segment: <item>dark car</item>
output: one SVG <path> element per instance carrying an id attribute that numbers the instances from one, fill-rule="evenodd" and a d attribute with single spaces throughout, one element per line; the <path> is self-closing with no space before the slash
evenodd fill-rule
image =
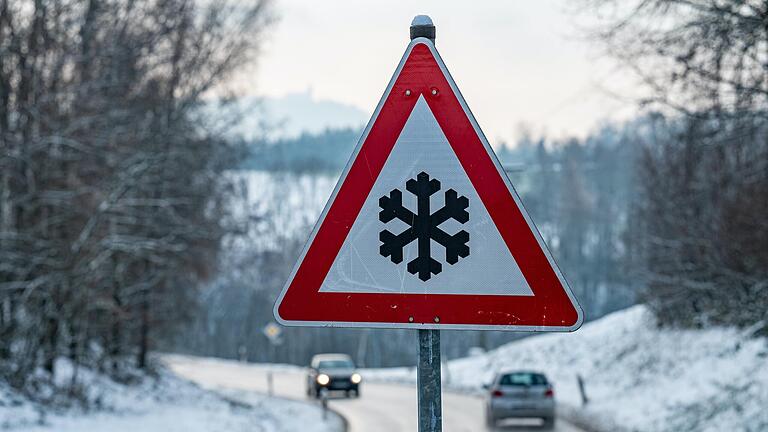
<path id="1" fill-rule="evenodd" d="M 350 357 L 344 354 L 319 354 L 312 357 L 307 378 L 307 396 L 319 398 L 325 394 L 332 391 L 338 391 L 343 392 L 348 397 L 352 396 L 356 397 L 360 397 L 360 385 L 362 378 L 360 374 L 356 372 L 355 366 Z"/>
<path id="2" fill-rule="evenodd" d="M 553 430 L 555 423 L 555 403 L 553 387 L 544 374 L 536 372 L 522 371 L 509 371 L 497 374 L 492 383 L 486 387 L 488 391 L 486 398 L 486 422 L 489 427 L 494 427 L 499 420 L 515 418 L 542 418 L 544 428 Z"/>

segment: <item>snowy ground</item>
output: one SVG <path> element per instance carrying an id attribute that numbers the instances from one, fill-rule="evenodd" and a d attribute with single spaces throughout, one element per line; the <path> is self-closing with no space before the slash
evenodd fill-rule
<path id="1" fill-rule="evenodd" d="M 471 391 L 481 391 L 482 384 L 489 381 L 496 371 L 507 369 L 536 369 L 544 371 L 554 382 L 556 397 L 565 411 L 602 430 L 653 431 L 742 431 L 749 432 L 768 431 L 768 346 L 766 338 L 749 338 L 749 332 L 726 328 L 702 330 L 658 330 L 651 314 L 642 306 L 636 306 L 585 325 L 577 333 L 541 335 L 509 344 L 483 355 L 451 361 L 443 374 L 446 387 Z M 364 375 L 370 380 L 403 381 L 412 382 L 416 379 L 413 368 L 367 370 Z M 590 401 L 586 409 L 580 409 L 581 402 L 576 379 L 577 373 L 583 376 Z"/>
<path id="2" fill-rule="evenodd" d="M 234 400 L 263 408 L 275 419 L 275 430 L 283 431 L 330 432 L 338 432 L 344 429 L 343 419 L 331 410 L 324 419 L 320 405 L 307 401 L 297 401 L 304 398 L 302 385 L 297 395 L 269 398 L 265 396 L 266 391 L 259 391 L 254 389 L 265 390 L 260 386 L 254 387 L 252 381 L 255 372 L 263 372 L 267 371 L 300 374 L 305 370 L 297 366 L 277 364 L 246 364 L 224 359 L 193 357 L 178 355 L 164 355 L 163 360 L 174 373 L 191 380 L 206 389 Z"/>
<path id="3" fill-rule="evenodd" d="M 24 432 L 244 432 L 291 432 L 299 430 L 311 432 L 327 432 L 340 430 L 340 419 L 334 418 L 329 421 L 322 421 L 320 408 L 309 404 L 277 398 L 268 398 L 261 394 L 250 392 L 228 392 L 223 394 L 203 389 L 162 369 L 158 378 L 146 378 L 136 385 L 122 385 L 96 374 L 80 369 L 77 374 L 87 398 L 99 407 L 90 411 L 79 409 L 54 410 L 31 403 L 6 387 L 0 384 L 0 430 Z M 65 362 L 60 362 L 57 383 L 62 384 L 71 379 L 72 371 Z"/>
<path id="4" fill-rule="evenodd" d="M 768 432 L 768 341 L 764 338 L 751 338 L 748 331 L 725 328 L 702 330 L 659 330 L 645 307 L 637 306 L 585 325 L 577 333 L 541 335 L 506 345 L 487 354 L 451 361 L 444 370 L 444 385 L 454 389 L 476 392 L 500 369 L 541 369 L 553 379 L 561 413 L 604 430 L 619 431 L 705 431 Z M 324 422 L 319 407 L 296 401 L 266 398 L 263 394 L 244 390 L 238 381 L 247 375 L 237 372 L 215 377 L 218 359 L 204 359 L 185 366 L 183 356 L 173 360 L 173 369 L 183 368 L 206 388 L 201 388 L 165 372 L 157 379 L 146 379 L 136 386 L 124 386 L 84 370 L 79 371 L 79 379 L 86 384 L 87 398 L 102 405 L 98 412 L 43 411 L 0 384 L 0 429 L 24 432 L 184 432 L 295 431 L 322 432 L 341 429 L 340 419 L 334 417 Z M 412 368 L 364 370 L 365 380 L 414 382 L 416 377 Z M 583 376 L 590 401 L 586 409 L 581 409 L 576 374 Z M 274 365 L 242 365 L 243 368 L 264 368 L 297 372 L 295 367 Z M 71 378 L 72 371 L 62 366 L 61 383 Z"/>

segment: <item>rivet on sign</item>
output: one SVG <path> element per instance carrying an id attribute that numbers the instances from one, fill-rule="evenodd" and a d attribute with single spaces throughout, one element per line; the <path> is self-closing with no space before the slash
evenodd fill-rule
<path id="1" fill-rule="evenodd" d="M 409 89 L 408 88 L 405 92 L 405 96 L 410 96 L 411 94 L 411 90 Z"/>
<path id="2" fill-rule="evenodd" d="M 436 316 L 434 319 L 435 324 L 436 323 L 439 323 L 440 322 L 440 318 Z"/>
<path id="3" fill-rule="evenodd" d="M 409 322 L 413 322 L 414 320 L 415 319 L 411 316 L 409 316 L 408 320 Z"/>
<path id="4" fill-rule="evenodd" d="M 431 95 L 436 95 L 438 94 L 438 90 L 436 88 L 432 88 L 431 93 L 433 94 Z"/>

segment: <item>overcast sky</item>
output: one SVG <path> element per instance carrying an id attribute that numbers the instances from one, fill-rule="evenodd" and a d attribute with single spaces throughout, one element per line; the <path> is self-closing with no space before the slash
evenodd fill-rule
<path id="1" fill-rule="evenodd" d="M 437 28 L 437 47 L 483 130 L 492 142 L 513 141 L 519 135 L 522 125 L 526 125 L 535 133 L 558 137 L 569 135 L 583 136 L 606 119 L 625 119 L 634 112 L 634 102 L 612 96 L 607 92 L 629 93 L 629 81 L 616 66 L 600 58 L 597 48 L 585 40 L 577 26 L 585 23 L 572 17 L 573 1 L 569 4 L 563 0 L 491 0 L 467 2 L 390 0 L 377 2 L 345 0 L 306 1 L 300 0 L 277 0 L 275 4 L 279 20 L 272 29 L 256 68 L 237 81 L 240 93 L 276 97 L 311 90 L 314 99 L 334 101 L 357 107 L 369 114 L 374 109 L 408 43 L 408 27 L 413 16 L 423 13 L 431 16 Z"/>

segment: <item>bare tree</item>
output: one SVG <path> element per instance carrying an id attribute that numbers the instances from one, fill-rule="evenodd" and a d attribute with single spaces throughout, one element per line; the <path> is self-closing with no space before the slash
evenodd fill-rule
<path id="1" fill-rule="evenodd" d="M 608 52 L 635 71 L 649 90 L 650 97 L 645 101 L 665 113 L 667 118 L 657 118 L 657 127 L 664 132 L 648 136 L 640 168 L 641 198 L 637 213 L 644 230 L 639 236 L 648 284 L 647 298 L 664 324 L 703 325 L 714 322 L 746 325 L 766 320 L 768 283 L 768 227 L 764 219 L 768 198 L 768 2 L 755 0 L 641 0 L 630 2 L 599 0 L 588 3 L 604 20 L 596 33 Z"/>
<path id="2" fill-rule="evenodd" d="M 215 90 L 241 66 L 255 57 L 262 32 L 272 19 L 268 0 L 199 2 L 188 0 L 1 1 L 0 6 L 0 283 L 0 373 L 15 385 L 23 386 L 32 369 L 41 366 L 53 373 L 56 359 L 67 355 L 74 363 L 100 366 L 119 375 L 122 363 L 145 367 L 153 339 L 169 332 L 195 303 L 197 287 L 214 272 L 227 218 L 232 189 L 226 171 L 237 162 L 239 147 L 213 134 L 206 121 L 203 97 Z"/>

